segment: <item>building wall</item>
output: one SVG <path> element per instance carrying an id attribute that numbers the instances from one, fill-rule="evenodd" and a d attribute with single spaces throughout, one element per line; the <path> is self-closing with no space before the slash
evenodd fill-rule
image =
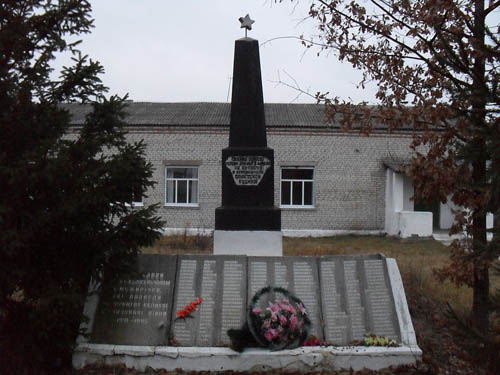
<path id="1" fill-rule="evenodd" d="M 275 205 L 280 206 L 280 166 L 314 166 L 314 208 L 290 209 L 282 209 L 282 229 L 297 230 L 383 230 L 385 213 L 385 168 L 382 161 L 393 158 L 395 160 L 408 157 L 410 136 L 373 135 L 366 137 L 322 131 L 298 132 L 290 131 L 268 131 L 268 145 L 275 151 Z M 214 211 L 221 203 L 221 150 L 228 145 L 228 129 L 185 130 L 172 128 L 152 130 L 135 128 L 129 134 L 129 140 L 144 139 L 147 145 L 147 156 L 155 169 L 154 178 L 158 183 L 145 200 L 145 204 L 160 203 L 159 215 L 166 221 L 166 228 L 191 228 L 214 229 Z M 183 161 L 190 162 L 199 162 L 199 207 L 172 207 L 164 206 L 165 194 L 165 163 L 175 164 L 176 160 L 181 165 Z"/>

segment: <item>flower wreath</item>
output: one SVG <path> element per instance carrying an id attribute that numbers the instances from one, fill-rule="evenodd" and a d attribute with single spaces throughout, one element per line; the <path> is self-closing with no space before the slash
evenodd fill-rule
<path id="1" fill-rule="evenodd" d="M 247 324 L 250 332 L 260 346 L 267 347 L 273 350 L 289 349 L 296 348 L 307 339 L 311 326 L 311 322 L 307 314 L 306 308 L 300 299 L 284 288 L 267 286 L 261 289 L 255 294 L 250 303 L 247 316 Z M 268 301 L 268 307 L 264 309 L 265 301 Z M 275 297 L 269 301 L 269 296 Z"/>

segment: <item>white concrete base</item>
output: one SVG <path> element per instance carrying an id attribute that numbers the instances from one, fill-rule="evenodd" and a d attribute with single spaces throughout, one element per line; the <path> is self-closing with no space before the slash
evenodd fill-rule
<path id="1" fill-rule="evenodd" d="M 213 255 L 236 255 L 259 256 L 283 256 L 282 235 L 281 231 L 228 231 L 214 230 Z"/>
<path id="2" fill-rule="evenodd" d="M 75 350 L 73 357 L 73 366 L 78 370 L 90 364 L 99 364 L 112 365 L 123 364 L 128 367 L 143 371 L 147 368 L 173 370 L 180 368 L 186 371 L 221 371 L 225 370 L 244 371 L 253 371 L 273 369 L 302 370 L 331 370 L 352 369 L 356 371 L 366 368 L 373 370 L 406 364 L 414 364 L 421 359 L 422 351 L 416 346 L 390 347 L 301 347 L 293 350 L 271 351 L 263 349 L 247 349 L 242 354 L 227 348 L 210 347 L 205 348 L 197 347 L 152 347 L 88 344 L 80 344 Z"/>

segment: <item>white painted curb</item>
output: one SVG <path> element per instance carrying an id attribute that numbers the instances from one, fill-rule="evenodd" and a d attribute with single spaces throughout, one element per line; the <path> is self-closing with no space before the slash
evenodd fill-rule
<path id="1" fill-rule="evenodd" d="M 252 371 L 272 369 L 307 370 L 338 370 L 351 368 L 355 371 L 365 368 L 377 370 L 391 366 L 396 366 L 406 364 L 412 364 L 421 359 L 422 352 L 417 346 L 385 347 L 304 347 L 291 350 L 273 351 L 262 349 L 248 349 L 241 353 L 236 352 L 228 348 L 172 347 L 150 347 L 115 345 L 80 344 L 75 350 L 73 358 L 73 365 L 75 369 L 80 369 L 89 364 L 102 364 L 109 365 L 124 364 L 128 367 L 142 371 L 147 368 L 172 370 L 180 368 L 187 371 L 220 371 L 224 370 L 247 371 Z"/>

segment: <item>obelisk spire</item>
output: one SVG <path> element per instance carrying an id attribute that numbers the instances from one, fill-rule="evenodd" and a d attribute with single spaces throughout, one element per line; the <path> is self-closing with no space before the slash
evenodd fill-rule
<path id="1" fill-rule="evenodd" d="M 233 81 L 230 124 L 230 132 L 229 147 L 235 147 L 243 146 L 248 147 L 267 147 L 264 107 L 260 61 L 258 41 L 250 38 L 246 37 L 235 41 L 235 47 L 233 71 Z M 244 18 L 239 19 L 245 29 L 251 29 L 252 21 L 248 15 Z M 246 18 L 251 21 L 245 21 Z"/>
<path id="2" fill-rule="evenodd" d="M 282 255 L 281 214 L 279 209 L 274 206 L 274 151 L 267 146 L 264 106 L 258 41 L 247 37 L 235 41 L 232 100 L 230 122 L 229 147 L 222 150 L 222 205 L 215 210 L 214 254 L 278 255 Z M 239 19 L 246 31 L 251 28 L 252 21 L 248 15 Z"/>

